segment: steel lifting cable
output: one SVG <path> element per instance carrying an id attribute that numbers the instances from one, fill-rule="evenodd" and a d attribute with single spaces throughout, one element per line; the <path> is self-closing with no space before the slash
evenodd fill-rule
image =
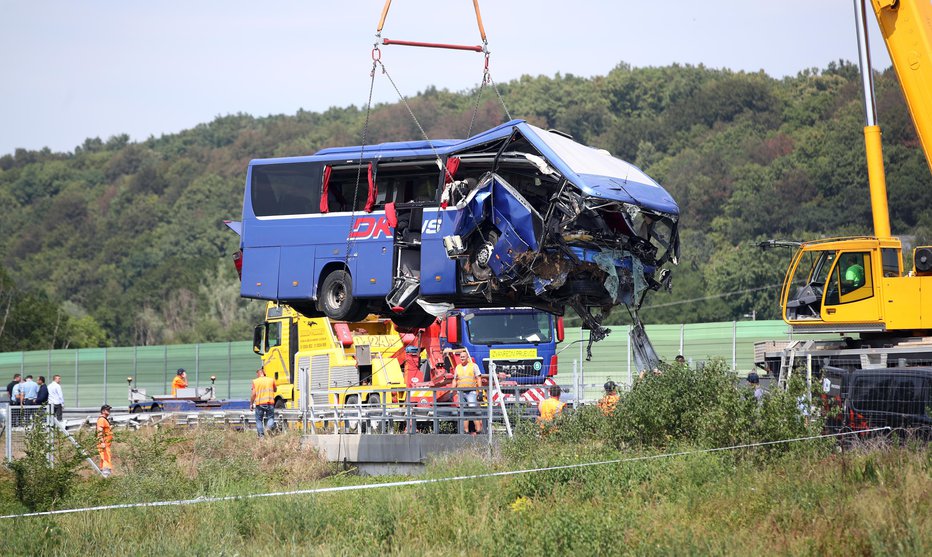
<path id="1" fill-rule="evenodd" d="M 353 196 L 351 199 L 351 209 L 349 231 L 347 235 L 347 241 L 344 261 L 344 265 L 348 273 L 349 270 L 349 261 L 353 239 L 354 219 L 356 208 L 356 199 L 361 179 L 361 174 L 368 132 L 375 78 L 376 67 L 380 64 L 380 52 L 378 48 L 378 43 L 376 42 L 373 49 L 372 54 L 373 63 L 370 72 L 370 85 L 363 130 L 359 161 L 357 167 L 357 176 Z"/>

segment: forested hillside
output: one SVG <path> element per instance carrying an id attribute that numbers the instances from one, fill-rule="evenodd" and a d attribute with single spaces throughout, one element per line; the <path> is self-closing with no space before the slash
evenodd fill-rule
<path id="1" fill-rule="evenodd" d="M 72 153 L 18 150 L 0 160 L 0 350 L 34 349 L 246 339 L 262 305 L 238 299 L 239 284 L 230 257 L 239 240 L 221 221 L 240 217 L 246 165 L 251 158 L 308 154 L 325 147 L 360 144 L 365 108 L 351 107 L 258 118 L 242 114 L 219 117 L 193 129 L 136 143 L 124 136 L 88 139 Z M 556 128 L 638 165 L 667 188 L 681 206 L 682 260 L 673 277 L 674 292 L 653 295 L 642 315 L 649 322 L 687 322 L 737 319 L 755 310 L 757 318 L 777 318 L 776 292 L 790 253 L 759 251 L 756 242 L 771 238 L 797 239 L 872 232 L 862 135 L 863 112 L 857 66 L 841 63 L 785 79 L 697 67 L 634 68 L 621 64 L 604 77 L 525 77 L 499 86 L 512 115 L 547 128 Z M 932 182 L 892 69 L 876 79 L 893 231 L 921 242 L 932 242 Z M 475 104 L 475 93 L 429 89 L 409 101 L 430 138 L 457 138 L 466 134 Z M 421 138 L 405 107 L 396 103 L 375 107 L 368 130 L 369 142 Z M 489 128 L 505 119 L 497 97 L 485 91 L 473 130 Z"/>

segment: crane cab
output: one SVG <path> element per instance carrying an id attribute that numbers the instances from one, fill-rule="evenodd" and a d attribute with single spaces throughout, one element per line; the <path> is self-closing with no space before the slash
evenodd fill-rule
<path id="1" fill-rule="evenodd" d="M 787 272 L 781 295 L 782 316 L 795 333 L 837 332 L 842 333 L 912 333 L 932 329 L 932 272 L 921 263 L 904 276 L 901 242 L 898 238 L 856 237 L 813 241 L 800 245 Z M 930 248 L 916 248 L 919 253 Z"/>

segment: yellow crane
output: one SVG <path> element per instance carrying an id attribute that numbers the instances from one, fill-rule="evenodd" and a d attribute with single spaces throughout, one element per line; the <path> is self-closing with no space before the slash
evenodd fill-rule
<path id="1" fill-rule="evenodd" d="M 777 374 L 782 384 L 799 358 L 811 358 L 816 367 L 830 365 L 849 369 L 889 367 L 911 361 L 932 359 L 932 246 L 914 247 L 911 268 L 904 268 L 902 241 L 891 234 L 881 142 L 881 133 L 877 120 L 867 27 L 870 12 L 876 17 L 928 164 L 932 172 L 932 3 L 927 0 L 854 0 L 866 120 L 864 131 L 874 233 L 870 236 L 823 239 L 794 244 L 796 251 L 785 276 L 780 299 L 782 316 L 793 333 L 841 334 L 840 340 L 794 340 L 788 343 L 760 342 L 755 349 L 757 365 Z M 773 246 L 787 243 L 769 242 Z"/>
<path id="2" fill-rule="evenodd" d="M 877 124 L 867 34 L 867 14 L 863 0 L 855 0 L 860 56 L 866 111 L 865 139 L 874 230 L 874 236 L 810 241 L 799 245 L 785 278 L 781 298 L 783 317 L 794 333 L 859 333 L 865 341 L 875 337 L 914 337 L 932 334 L 932 246 L 915 247 L 912 269 L 904 270 L 901 241 L 891 235 L 881 143 L 881 132 Z M 928 0 L 870 0 L 892 60 L 927 160 L 932 167 L 932 5 Z"/>

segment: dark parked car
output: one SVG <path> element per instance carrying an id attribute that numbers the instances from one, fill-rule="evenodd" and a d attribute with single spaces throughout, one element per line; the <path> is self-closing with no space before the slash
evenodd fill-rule
<path id="1" fill-rule="evenodd" d="M 825 367 L 823 371 L 823 402 L 827 417 L 826 426 L 830 431 L 857 430 L 885 427 L 913 430 L 928 438 L 932 432 L 932 367 L 915 367 L 872 369 L 863 369 L 850 372 L 839 368 Z"/>

